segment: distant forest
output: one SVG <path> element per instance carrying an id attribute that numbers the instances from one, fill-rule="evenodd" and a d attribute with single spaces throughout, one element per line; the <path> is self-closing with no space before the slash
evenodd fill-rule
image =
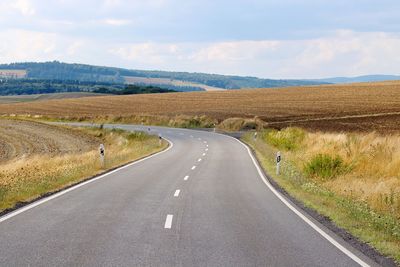
<path id="1" fill-rule="evenodd" d="M 92 92 L 96 93 L 109 94 L 121 95 L 140 94 L 161 93 L 167 93 L 178 92 L 173 90 L 160 88 L 161 87 L 149 86 L 128 85 L 124 88 L 125 89 L 120 90 L 105 88 L 104 87 L 97 89 Z"/>
<path id="2" fill-rule="evenodd" d="M 54 93 L 77 92 L 90 92 L 112 94 L 124 94 L 155 93 L 176 92 L 173 90 L 152 86 L 145 86 L 131 85 L 102 82 L 95 82 L 71 80 L 70 81 L 60 80 L 50 80 L 28 79 L 0 79 L 0 95 L 24 95 L 39 94 Z"/>
<path id="3" fill-rule="evenodd" d="M 198 83 L 210 86 L 228 89 L 253 88 L 294 86 L 307 85 L 324 84 L 324 82 L 318 81 L 294 80 L 284 80 L 262 79 L 254 77 L 247 77 L 223 75 L 199 73 L 178 72 L 156 71 L 132 70 L 110 67 L 106 67 L 77 64 L 70 64 L 53 61 L 54 62 L 36 63 L 31 62 L 23 63 L 0 64 L 0 69 L 22 69 L 27 71 L 27 78 L 47 80 L 51 79 L 62 80 L 69 80 L 99 82 L 104 82 L 120 84 L 125 82 L 124 76 L 142 77 L 151 78 L 164 78 Z M 197 88 L 187 88 L 183 91 L 191 90 L 200 90 Z M 168 89 L 178 89 L 172 88 L 167 84 Z"/>

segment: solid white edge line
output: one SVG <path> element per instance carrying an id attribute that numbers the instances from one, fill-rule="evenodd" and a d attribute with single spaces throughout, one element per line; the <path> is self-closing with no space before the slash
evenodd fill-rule
<path id="1" fill-rule="evenodd" d="M 185 182 L 187 179 L 188 181 L 189 176 L 188 175 L 184 177 Z"/>
<path id="2" fill-rule="evenodd" d="M 180 191 L 181 190 L 177 189 L 174 194 L 174 197 L 178 197 L 180 193 Z"/>
<path id="3" fill-rule="evenodd" d="M 196 167 L 197 166 L 194 166 L 190 169 L 194 170 Z"/>
<path id="4" fill-rule="evenodd" d="M 169 214 L 166 216 L 166 219 L 164 227 L 166 229 L 171 229 L 172 225 L 173 215 Z"/>
<path id="5" fill-rule="evenodd" d="M 313 222 L 305 216 L 295 207 L 284 198 L 270 183 L 266 178 L 263 173 L 258 163 L 254 157 L 249 147 L 241 141 L 235 138 L 228 136 L 228 137 L 232 138 L 237 141 L 246 148 L 249 155 L 252 161 L 256 168 L 259 175 L 262 180 L 271 191 L 291 210 L 304 221 L 322 236 L 341 251 L 361 266 L 366 267 L 370 267 L 370 265 L 365 262 L 352 252 L 346 248 L 338 242 L 332 237 L 320 228 Z"/>
<path id="6" fill-rule="evenodd" d="M 31 209 L 63 195 L 76 189 L 96 181 L 121 170 L 127 168 L 144 161 L 159 155 L 168 151 L 174 146 L 173 142 L 165 138 L 164 139 L 169 143 L 169 147 L 167 149 L 133 162 L 127 165 L 123 166 L 94 178 L 81 183 L 59 192 L 52 195 L 48 197 L 41 199 L 21 208 L 14 211 L 1 217 L 0 218 L 0 223 Z"/>

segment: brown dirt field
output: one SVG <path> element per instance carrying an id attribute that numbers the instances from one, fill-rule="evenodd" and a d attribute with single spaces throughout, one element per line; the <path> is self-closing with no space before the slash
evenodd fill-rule
<path id="1" fill-rule="evenodd" d="M 12 159 L 24 158 L 40 154 L 52 156 L 69 153 L 78 152 L 84 152 L 96 148 L 98 143 L 95 138 L 86 135 L 74 130 L 45 124 L 36 122 L 12 120 L 6 120 L 0 119 L 0 163 L 8 161 Z"/>
<path id="2" fill-rule="evenodd" d="M 76 117 L 123 116 L 151 114 L 156 115 L 206 115 L 221 120 L 231 117 L 252 117 L 257 116 L 274 127 L 280 127 L 286 125 L 297 125 L 312 129 L 361 130 L 396 131 L 400 130 L 399 118 L 400 112 L 400 81 L 392 82 L 369 83 L 282 88 L 278 89 L 260 89 L 229 91 L 181 93 L 122 96 L 111 96 L 91 98 L 55 100 L 28 103 L 8 104 L 0 105 L 0 115 L 19 114 L 42 115 L 53 117 Z"/>

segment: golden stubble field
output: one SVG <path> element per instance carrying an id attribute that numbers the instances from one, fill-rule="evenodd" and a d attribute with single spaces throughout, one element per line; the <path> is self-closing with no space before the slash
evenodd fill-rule
<path id="1" fill-rule="evenodd" d="M 93 137 L 70 129 L 30 121 L 8 120 L 0 119 L 0 148 L 2 153 L 0 155 L 0 164 L 12 160 L 27 158 L 38 155 L 44 155 L 50 157 L 71 153 L 81 153 L 96 149 L 100 141 Z"/>
<path id="2" fill-rule="evenodd" d="M 88 117 L 111 116 L 153 115 L 164 115 L 168 116 L 183 115 L 205 115 L 221 120 L 231 117 L 244 117 L 251 118 L 256 116 L 268 123 L 271 127 L 280 128 L 288 126 L 301 126 L 308 129 L 329 130 L 359 130 L 364 131 L 375 130 L 383 132 L 396 131 L 400 130 L 400 81 L 393 82 L 365 83 L 346 85 L 332 85 L 270 89 L 258 89 L 230 91 L 180 93 L 122 96 L 108 96 L 91 98 L 54 100 L 31 103 L 5 104 L 0 106 L 0 115 L 20 114 L 39 115 L 54 117 Z"/>

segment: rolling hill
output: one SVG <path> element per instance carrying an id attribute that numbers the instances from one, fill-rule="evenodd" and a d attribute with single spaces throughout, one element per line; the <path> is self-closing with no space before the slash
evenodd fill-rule
<path id="1" fill-rule="evenodd" d="M 69 64 L 56 61 L 40 63 L 32 62 L 5 64 L 0 64 L 0 78 L 22 78 L 48 80 L 69 80 L 97 82 L 122 83 L 145 85 L 161 86 L 165 88 L 180 91 L 194 91 L 205 90 L 210 91 L 230 89 L 253 88 L 280 87 L 323 84 L 327 82 L 318 81 L 296 80 L 284 80 L 262 79 L 254 77 L 247 77 L 199 73 L 157 71 L 139 70 L 132 70 L 120 68 L 96 66 L 79 64 Z"/>
<path id="2" fill-rule="evenodd" d="M 391 81 L 393 81 L 400 80 L 400 76 L 398 75 L 362 75 L 364 76 L 348 77 L 337 77 L 321 79 L 314 80 L 318 82 L 337 83 L 353 83 L 370 82 Z"/>

